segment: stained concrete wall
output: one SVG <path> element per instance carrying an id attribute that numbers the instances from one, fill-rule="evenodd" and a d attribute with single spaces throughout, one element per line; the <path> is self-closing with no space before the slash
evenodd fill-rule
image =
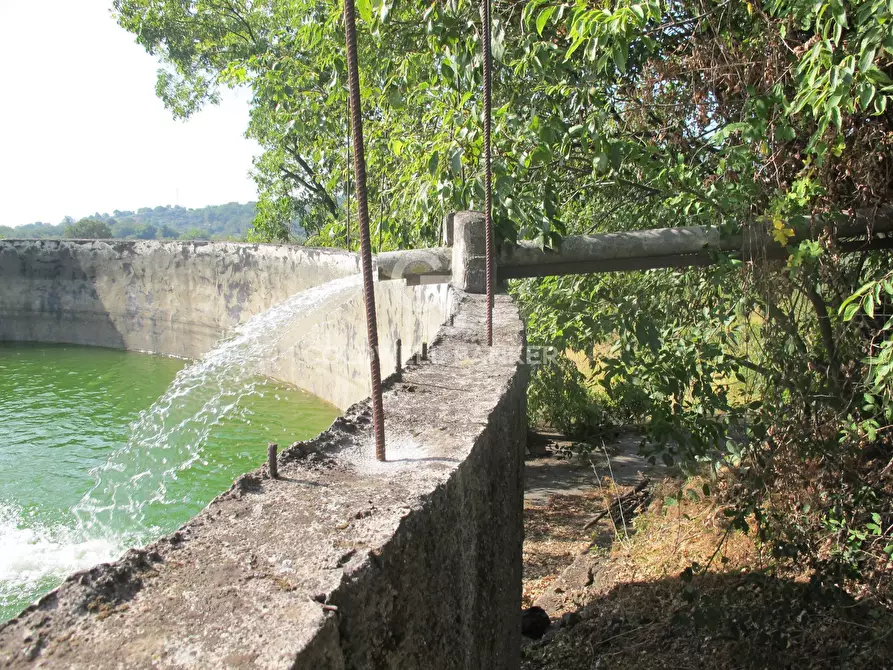
<path id="1" fill-rule="evenodd" d="M 359 271 L 358 255 L 342 251 L 295 246 L 199 242 L 28 240 L 0 240 L 0 341 L 61 342 L 119 348 L 195 358 L 207 352 L 228 329 L 300 291 Z M 368 359 L 361 291 L 355 291 L 345 303 L 335 306 L 308 331 L 296 331 L 280 345 L 264 372 L 307 390 L 343 409 L 369 395 Z M 432 341 L 449 310 L 450 300 L 447 285 L 408 287 L 402 281 L 376 284 L 382 369 L 385 376 L 395 369 L 395 341 L 401 338 L 405 357 L 420 349 L 422 341 Z"/>
<path id="2" fill-rule="evenodd" d="M 317 439 L 294 446 L 282 455 L 279 480 L 270 480 L 264 469 L 245 476 L 181 530 L 117 562 L 77 574 L 16 619 L 0 627 L 0 666 L 11 668 L 226 668 L 501 669 L 519 666 L 522 520 L 526 369 L 521 362 L 525 338 L 517 311 L 508 296 L 496 296 L 493 348 L 483 344 L 485 300 L 482 296 L 463 296 L 453 324 L 445 327 L 427 362 L 411 367 L 383 394 L 389 462 L 375 462 L 368 405 L 360 402 Z"/>

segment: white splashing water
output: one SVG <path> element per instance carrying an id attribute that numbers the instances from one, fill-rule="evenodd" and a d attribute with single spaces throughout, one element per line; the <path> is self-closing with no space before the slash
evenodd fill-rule
<path id="1" fill-rule="evenodd" d="M 114 529 L 114 535 L 130 545 L 145 541 L 145 536 L 157 534 L 159 513 L 156 508 L 181 503 L 167 495 L 168 484 L 177 479 L 179 473 L 199 463 L 206 465 L 203 448 L 211 429 L 231 415 L 245 398 L 255 393 L 261 370 L 279 343 L 302 324 L 316 319 L 323 308 L 333 305 L 360 286 L 360 275 L 352 275 L 300 292 L 240 325 L 199 360 L 181 370 L 167 390 L 134 424 L 127 445 L 112 455 L 104 465 L 92 472 L 96 484 L 73 510 L 83 527 L 93 536 L 99 531 Z M 147 510 L 154 507 L 152 519 L 147 521 Z"/>
<path id="2" fill-rule="evenodd" d="M 46 526 L 39 524 L 22 527 L 20 509 L 0 503 L 0 606 L 20 594 L 32 591 L 49 579 L 60 580 L 71 573 L 111 559 L 123 551 L 124 547 L 104 539 L 87 539 L 74 529 L 61 525 Z"/>
<path id="3" fill-rule="evenodd" d="M 127 445 L 110 455 L 105 464 L 91 471 L 95 484 L 72 510 L 77 522 L 72 526 L 23 523 L 22 510 L 0 505 L 0 605 L 53 579 L 60 580 L 70 573 L 116 558 L 129 547 L 142 545 L 177 525 L 165 524 L 165 508 L 183 502 L 168 495 L 169 486 L 183 471 L 195 466 L 213 467 L 213 454 L 205 454 L 205 443 L 213 427 L 234 414 L 243 400 L 256 392 L 261 370 L 269 370 L 271 356 L 284 339 L 317 320 L 324 309 L 332 308 L 360 289 L 360 275 L 352 275 L 300 292 L 237 327 L 202 358 L 182 369 L 163 395 L 133 423 Z"/>

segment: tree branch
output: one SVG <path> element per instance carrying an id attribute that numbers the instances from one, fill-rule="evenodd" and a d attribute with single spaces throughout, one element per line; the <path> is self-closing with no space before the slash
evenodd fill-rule
<path id="1" fill-rule="evenodd" d="M 831 377 L 836 385 L 839 381 L 839 365 L 837 362 L 837 349 L 832 326 L 825 301 L 815 288 L 808 285 L 799 285 L 798 283 L 797 288 L 805 295 L 812 305 L 817 317 L 819 328 L 823 342 L 827 352 Z"/>
<path id="2" fill-rule="evenodd" d="M 322 184 L 318 181 L 316 173 L 314 170 L 299 153 L 293 142 L 291 145 L 285 147 L 289 155 L 297 162 L 300 167 L 307 175 L 306 179 L 301 177 L 291 170 L 283 166 L 283 174 L 285 174 L 299 183 L 310 192 L 319 197 L 325 207 L 333 216 L 337 214 L 337 206 L 333 199 Z"/>

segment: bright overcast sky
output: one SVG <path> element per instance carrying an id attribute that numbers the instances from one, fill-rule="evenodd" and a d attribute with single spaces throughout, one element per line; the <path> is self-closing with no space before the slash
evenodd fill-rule
<path id="1" fill-rule="evenodd" d="M 4 82 L 0 100 L 0 225 L 17 225 L 38 221 L 57 223 L 67 214 L 79 218 L 92 213 L 176 204 L 191 207 L 256 200 L 256 189 L 248 174 L 257 145 L 243 137 L 248 121 L 248 94 L 227 93 L 220 106 L 209 106 L 186 122 L 174 121 L 154 92 L 157 64 L 110 16 L 111 0 L 0 0 L 0 62 L 5 63 Z"/>

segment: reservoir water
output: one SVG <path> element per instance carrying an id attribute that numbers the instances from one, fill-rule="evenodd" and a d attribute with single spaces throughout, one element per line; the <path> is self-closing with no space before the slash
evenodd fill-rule
<path id="1" fill-rule="evenodd" d="M 186 522 L 241 475 L 264 462 L 267 442 L 279 442 L 281 446 L 317 435 L 340 413 L 337 408 L 305 392 L 256 376 L 242 358 L 235 381 L 240 393 L 201 392 L 211 376 L 203 372 L 202 382 L 189 387 L 185 360 L 100 348 L 63 345 L 0 343 L 0 623 L 18 613 L 23 607 L 59 584 L 71 572 L 116 558 L 126 547 L 144 544 Z M 142 445 L 143 436 L 156 442 Z M 158 423 L 166 430 L 146 427 Z"/>

